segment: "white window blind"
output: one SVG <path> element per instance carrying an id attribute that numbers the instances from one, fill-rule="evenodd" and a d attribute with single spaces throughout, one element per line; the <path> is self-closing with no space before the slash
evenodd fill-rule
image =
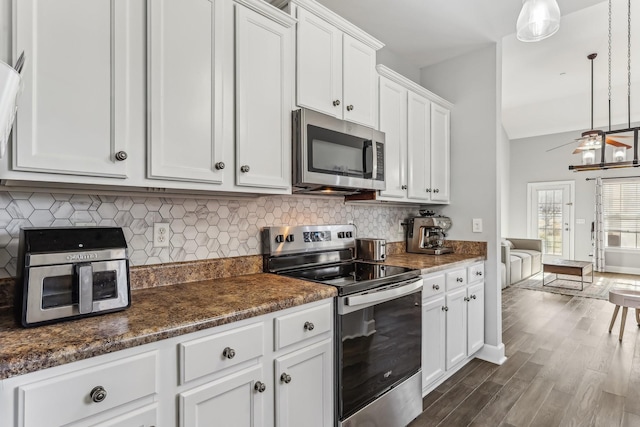
<path id="1" fill-rule="evenodd" d="M 606 182 L 603 183 L 603 211 L 604 229 L 606 237 L 606 246 L 610 247 L 631 248 L 636 249 L 640 248 L 640 179 L 625 180 Z"/>

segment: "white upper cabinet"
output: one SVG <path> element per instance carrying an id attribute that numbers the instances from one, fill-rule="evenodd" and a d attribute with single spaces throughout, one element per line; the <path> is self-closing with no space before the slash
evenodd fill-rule
<path id="1" fill-rule="evenodd" d="M 121 178 L 127 178 L 130 163 L 137 160 L 129 157 L 129 146 L 140 141 L 132 141 L 131 105 L 133 89 L 131 83 L 132 51 L 129 46 L 133 23 L 130 14 L 132 2 L 124 1 L 98 0 L 87 2 L 75 0 L 42 1 L 26 0 L 14 2 L 14 56 L 24 51 L 27 60 L 24 71 L 24 92 L 21 98 L 14 139 L 12 170 Z"/>
<path id="2" fill-rule="evenodd" d="M 224 59 L 224 14 L 225 0 L 185 0 L 178 2 L 171 0 L 149 0 L 147 4 L 148 22 L 148 137 L 147 150 L 149 178 L 190 181 L 221 184 L 228 172 L 233 173 L 232 157 L 226 157 L 224 142 L 234 135 L 225 133 L 232 124 L 232 81 L 224 71 L 225 64 L 232 64 Z"/>
<path id="3" fill-rule="evenodd" d="M 236 11 L 236 144 L 237 151 L 236 172 L 236 184 L 240 186 L 262 187 L 289 190 L 291 185 L 291 125 L 293 66 L 293 20 L 283 14 L 279 22 L 258 12 L 238 5 Z"/>
<path id="4" fill-rule="evenodd" d="M 379 192 L 378 200 L 425 204 L 447 204 L 450 199 L 450 111 L 452 105 L 413 82 L 382 65 L 378 65 L 379 79 L 379 129 L 385 133 L 385 171 L 386 190 Z"/>
<path id="5" fill-rule="evenodd" d="M 383 47 L 383 44 L 323 6 L 312 0 L 285 0 L 273 2 L 281 6 L 288 5 L 298 20 L 297 37 L 297 104 L 301 107 L 309 108 L 342 119 L 372 127 L 376 126 L 377 104 L 376 51 Z"/>

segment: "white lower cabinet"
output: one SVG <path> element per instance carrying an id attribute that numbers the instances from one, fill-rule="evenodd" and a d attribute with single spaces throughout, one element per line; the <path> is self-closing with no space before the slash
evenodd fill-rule
<path id="1" fill-rule="evenodd" d="M 331 425 L 333 420 L 332 403 L 333 396 L 332 389 L 332 344 L 330 340 L 326 340 L 319 343 L 275 359 L 275 376 L 274 381 L 276 389 L 275 403 L 276 415 L 276 425 L 280 427 L 295 427 L 299 426 L 312 427 L 321 427 Z"/>
<path id="2" fill-rule="evenodd" d="M 466 267 L 448 270 L 424 276 L 423 301 L 423 341 L 422 348 L 423 394 L 433 389 L 441 382 L 465 364 L 484 344 L 484 300 L 483 263 L 474 263 Z M 472 283 L 467 283 L 468 276 Z"/>
<path id="3" fill-rule="evenodd" d="M 207 427 L 215 425 L 226 426 L 241 426 L 262 427 L 264 423 L 264 387 L 262 367 L 257 365 L 256 367 L 226 376 L 219 380 L 204 385 L 183 393 L 179 394 L 180 427 Z"/>
<path id="4" fill-rule="evenodd" d="M 232 426 L 237 427 L 308 426 L 329 427 L 333 425 L 333 300 L 327 299 L 232 323 L 15 377 L 0 381 L 0 426 L 27 427 L 71 426 L 76 427 L 167 427 Z M 278 344 L 275 339 L 281 331 L 294 329 L 304 331 L 292 340 Z"/>

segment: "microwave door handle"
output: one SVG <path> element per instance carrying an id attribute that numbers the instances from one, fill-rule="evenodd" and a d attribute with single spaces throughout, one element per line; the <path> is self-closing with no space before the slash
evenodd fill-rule
<path id="1" fill-rule="evenodd" d="M 371 174 L 371 179 L 375 180 L 377 176 L 377 160 L 376 162 L 377 156 L 377 144 L 373 140 L 369 140 L 365 142 L 365 147 L 367 146 L 371 147 L 371 150 L 366 150 L 366 154 L 365 154 L 368 158 L 365 159 L 365 167 L 370 159 L 372 167 Z"/>
<path id="2" fill-rule="evenodd" d="M 410 281 L 406 285 L 372 293 L 347 297 L 345 303 L 346 306 L 352 307 L 362 305 L 371 306 L 381 302 L 383 302 L 393 298 L 397 298 L 414 292 L 422 288 L 423 284 L 422 280 L 418 278 Z"/>
<path id="3" fill-rule="evenodd" d="M 91 264 L 81 264 L 77 265 L 78 289 L 79 296 L 78 307 L 80 314 L 87 314 L 92 312 L 93 308 L 93 270 Z"/>

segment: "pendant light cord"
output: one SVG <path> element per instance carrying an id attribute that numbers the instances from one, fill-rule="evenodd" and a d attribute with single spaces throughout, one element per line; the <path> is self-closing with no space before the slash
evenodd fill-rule
<path id="1" fill-rule="evenodd" d="M 612 35 L 612 0 L 609 0 L 608 3 L 608 103 L 609 125 L 609 131 L 611 131 L 611 67 Z"/>
<path id="2" fill-rule="evenodd" d="M 628 128 L 631 128 L 631 115 L 630 111 L 631 103 L 631 0 L 629 0 L 628 3 Z"/>

